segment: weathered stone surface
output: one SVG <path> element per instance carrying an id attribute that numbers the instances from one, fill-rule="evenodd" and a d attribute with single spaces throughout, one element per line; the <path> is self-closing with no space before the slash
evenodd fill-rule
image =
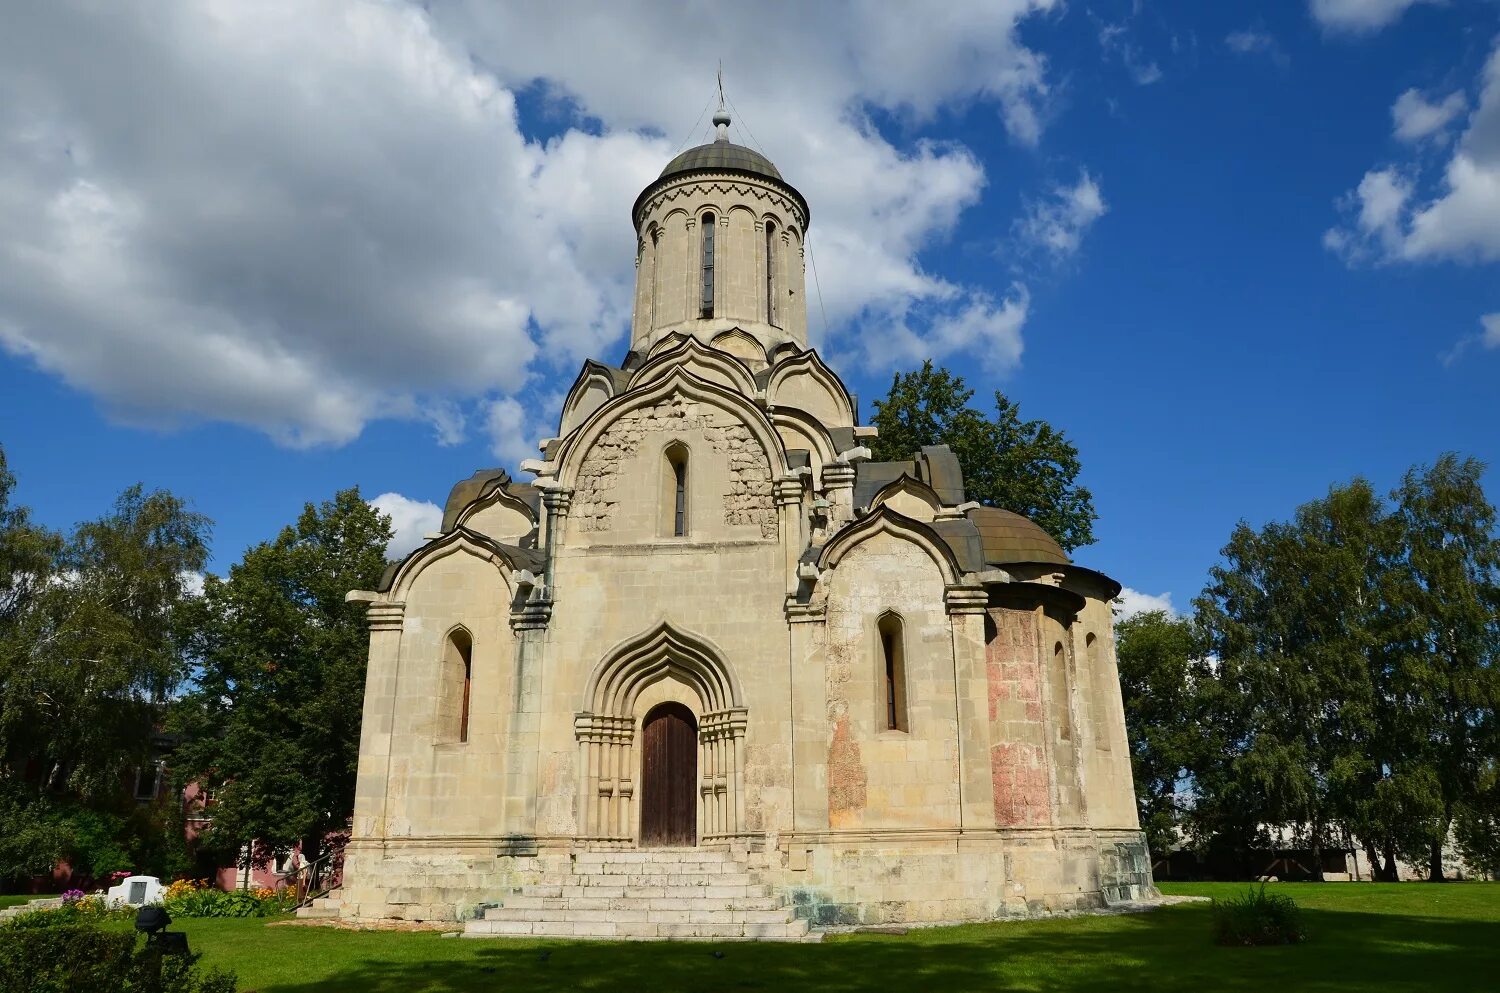
<path id="1" fill-rule="evenodd" d="M 342 893 L 313 909 L 355 920 L 464 921 L 467 934 L 639 939 L 801 939 L 811 927 L 906 924 L 1052 914 L 1153 896 L 1136 816 L 1112 635 L 1112 581 L 1063 561 L 1015 562 L 984 572 L 952 543 L 967 527 L 956 461 L 939 449 L 909 463 L 873 465 L 847 389 L 806 345 L 801 246 L 807 218 L 798 198 L 775 177 L 695 172 L 656 183 L 638 205 L 639 269 L 631 352 L 618 366 L 586 365 L 524 498 L 497 490 L 457 514 L 465 523 L 410 555 L 370 603 L 371 636 L 353 826 Z M 641 850 L 641 824 L 655 785 L 643 757 L 646 718 L 661 705 L 685 708 L 695 733 L 673 760 L 690 762 L 674 781 L 693 848 Z M 705 316 L 701 225 L 716 224 L 711 308 Z M 525 543 L 524 550 L 478 536 L 470 527 Z M 911 477 L 870 506 L 881 488 L 904 474 Z"/>

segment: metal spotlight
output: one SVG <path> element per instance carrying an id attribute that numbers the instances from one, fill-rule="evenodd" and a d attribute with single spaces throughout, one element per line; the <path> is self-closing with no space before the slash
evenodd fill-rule
<path id="1" fill-rule="evenodd" d="M 164 908 L 157 906 L 144 906 L 139 909 L 135 919 L 135 929 L 152 935 L 163 930 L 171 924 L 172 920 Z"/>
<path id="2" fill-rule="evenodd" d="M 169 932 L 165 930 L 171 923 L 170 915 L 160 906 L 144 906 L 137 913 L 134 927 L 147 935 L 147 949 L 156 951 L 160 955 L 188 955 L 189 951 L 187 935 L 180 932 Z"/>

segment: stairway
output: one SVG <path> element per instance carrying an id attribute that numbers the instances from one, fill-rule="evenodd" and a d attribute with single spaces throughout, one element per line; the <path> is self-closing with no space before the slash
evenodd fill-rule
<path id="1" fill-rule="evenodd" d="M 809 933 L 807 920 L 794 918 L 784 898 L 771 895 L 770 886 L 756 881 L 747 863 L 726 852 L 696 849 L 580 853 L 574 858 L 571 872 L 550 874 L 504 898 L 503 906 L 490 908 L 465 927 L 464 937 L 524 936 L 634 940 L 739 940 L 818 941 L 822 934 Z"/>
<path id="2" fill-rule="evenodd" d="M 335 889 L 320 897 L 316 898 L 309 903 L 298 907 L 295 912 L 296 917 L 304 919 L 324 919 L 339 918 L 341 911 L 341 890 Z"/>

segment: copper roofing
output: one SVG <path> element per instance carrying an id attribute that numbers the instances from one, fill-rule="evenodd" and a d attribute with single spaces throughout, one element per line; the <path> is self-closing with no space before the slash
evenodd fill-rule
<path id="1" fill-rule="evenodd" d="M 665 178 L 674 174 L 700 170 L 731 170 L 756 174 L 784 182 L 778 170 L 764 155 L 750 148 L 725 141 L 715 141 L 685 150 L 669 162 L 658 178 Z"/>
<path id="2" fill-rule="evenodd" d="M 978 507 L 968 511 L 967 516 L 979 532 L 986 562 L 998 565 L 1026 562 L 1047 562 L 1062 565 L 1069 564 L 1070 560 L 1058 544 L 1043 528 L 1022 515 L 995 507 Z"/>

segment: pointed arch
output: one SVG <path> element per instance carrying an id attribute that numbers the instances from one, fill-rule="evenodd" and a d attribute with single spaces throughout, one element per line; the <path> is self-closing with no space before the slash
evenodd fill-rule
<path id="1" fill-rule="evenodd" d="M 441 537 L 418 548 L 398 564 L 390 573 L 388 589 L 392 598 L 398 600 L 404 599 L 412 585 L 425 569 L 449 555 L 468 554 L 490 563 L 499 571 L 507 588 L 514 592 L 512 573 L 518 569 L 539 567 L 541 554 L 532 550 L 502 544 L 463 527 L 458 527 Z"/>
<path id="2" fill-rule="evenodd" d="M 760 445 L 774 478 L 785 464 L 785 448 L 765 413 L 748 397 L 695 375 L 680 367 L 673 367 L 658 379 L 633 387 L 601 408 L 578 430 L 565 439 L 556 459 L 558 481 L 565 487 L 576 487 L 585 458 L 599 438 L 621 416 L 679 394 L 686 399 L 712 405 L 738 418 Z"/>
<path id="3" fill-rule="evenodd" d="M 443 691 L 440 704 L 445 710 L 443 736 L 458 743 L 467 743 L 469 736 L 473 667 L 474 636 L 464 624 L 455 624 L 443 637 L 443 670 L 441 680 Z"/>
<path id="4" fill-rule="evenodd" d="M 668 675 L 690 687 L 697 694 L 703 715 L 744 707 L 741 686 L 723 654 L 707 638 L 679 630 L 665 620 L 654 627 L 617 645 L 594 669 L 585 687 L 582 712 L 622 717 L 632 715 L 635 698 L 645 686 Z"/>
<path id="5" fill-rule="evenodd" d="M 768 364 L 765 349 L 755 337 L 741 328 L 735 327 L 714 336 L 710 341 L 710 346 L 732 356 L 753 368 L 758 366 L 763 367 Z"/>
<path id="6" fill-rule="evenodd" d="M 905 637 L 905 623 L 898 611 L 886 610 L 876 620 L 876 636 L 879 643 L 880 675 L 882 690 L 880 697 L 883 703 L 880 726 L 889 731 L 909 732 L 910 728 L 908 712 Z"/>
<path id="7" fill-rule="evenodd" d="M 757 391 L 753 374 L 745 363 L 730 353 L 704 344 L 694 337 L 675 335 L 676 339 L 670 347 L 654 349 L 646 363 L 632 375 L 630 385 L 632 389 L 660 378 L 675 368 L 682 367 L 708 381 L 717 383 L 749 397 L 755 396 Z"/>
<path id="8" fill-rule="evenodd" d="M 582 709 L 575 716 L 575 734 L 580 744 L 579 767 L 588 773 L 580 777 L 579 832 L 582 839 L 613 844 L 630 844 L 638 828 L 636 790 L 642 779 L 638 755 L 637 700 L 661 680 L 672 679 L 694 699 L 698 731 L 698 762 L 700 789 L 698 837 L 709 843 L 723 843 L 743 833 L 744 736 L 747 720 L 740 683 L 722 652 L 706 638 L 677 629 L 665 620 L 652 628 L 617 645 L 596 666 L 583 689 Z"/>
<path id="9" fill-rule="evenodd" d="M 854 426 L 853 401 L 847 388 L 841 380 L 811 348 L 789 355 L 778 349 L 775 356 L 776 362 L 768 381 L 766 391 L 767 400 L 772 405 L 797 407 L 817 418 L 828 428 Z"/>
<path id="10" fill-rule="evenodd" d="M 822 549 L 817 562 L 820 572 L 826 573 L 836 568 L 843 557 L 863 542 L 878 535 L 886 534 L 922 547 L 938 566 L 945 585 L 957 585 L 964 573 L 953 551 L 935 530 L 923 522 L 902 515 L 888 506 L 882 506 L 838 532 Z"/>
<path id="11" fill-rule="evenodd" d="M 570 388 L 562 406 L 559 434 L 566 435 L 591 414 L 619 392 L 621 371 L 590 359 L 586 360 Z"/>
<path id="12" fill-rule="evenodd" d="M 925 522 L 931 522 L 942 508 L 942 501 L 932 487 L 906 473 L 882 487 L 870 500 L 870 509 L 886 506 L 907 517 Z"/>
<path id="13" fill-rule="evenodd" d="M 776 407 L 772 414 L 772 420 L 787 449 L 805 449 L 812 454 L 815 473 L 821 473 L 821 467 L 837 458 L 836 446 L 824 425 L 814 417 L 806 412 L 792 407 Z"/>

